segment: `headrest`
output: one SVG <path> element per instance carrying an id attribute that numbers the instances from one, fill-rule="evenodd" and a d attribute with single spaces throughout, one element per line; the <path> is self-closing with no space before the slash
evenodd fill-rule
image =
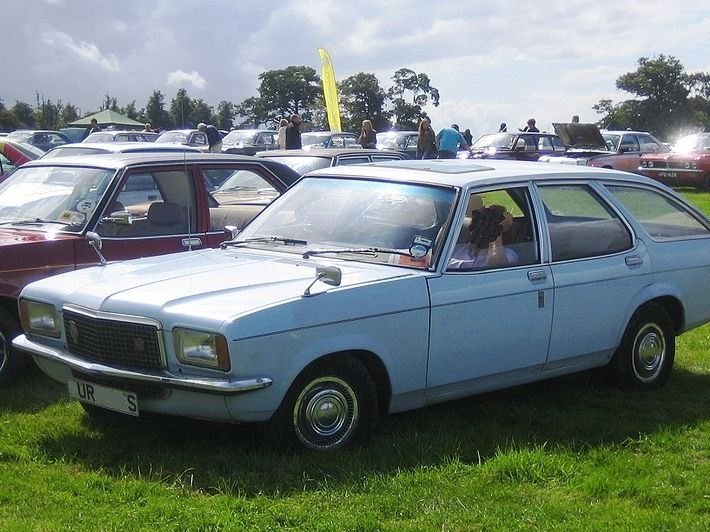
<path id="1" fill-rule="evenodd" d="M 159 225 L 167 225 L 184 223 L 184 219 L 182 209 L 177 203 L 165 202 L 157 202 L 150 205 L 147 216 L 148 223 Z"/>

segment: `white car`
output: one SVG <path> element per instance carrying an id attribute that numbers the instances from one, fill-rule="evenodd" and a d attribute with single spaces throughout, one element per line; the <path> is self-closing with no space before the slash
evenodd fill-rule
<path id="1" fill-rule="evenodd" d="M 663 185 L 645 177 L 601 169 L 505 161 L 430 160 L 393 162 L 327 168 L 302 177 L 221 249 L 205 249 L 93 267 L 34 282 L 22 290 L 19 307 L 25 334 L 14 339 L 13 346 L 31 354 L 44 372 L 62 382 L 93 418 L 112 411 L 133 416 L 150 412 L 229 422 L 268 422 L 274 441 L 320 451 L 336 449 L 368 437 L 379 415 L 408 410 L 451 399 L 607 365 L 624 385 L 640 389 L 660 388 L 672 372 L 676 335 L 710 321 L 710 220 Z"/>

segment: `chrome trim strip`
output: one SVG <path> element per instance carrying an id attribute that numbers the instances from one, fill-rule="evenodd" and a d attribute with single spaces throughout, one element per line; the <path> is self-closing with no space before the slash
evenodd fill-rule
<path id="1" fill-rule="evenodd" d="M 159 321 L 145 317 L 98 311 L 72 304 L 65 304 L 62 308 L 62 313 L 66 310 L 80 314 L 91 318 L 126 322 L 134 324 L 147 325 L 156 327 L 159 333 L 163 330 L 162 325 Z"/>
<path id="2" fill-rule="evenodd" d="M 238 380 L 233 380 L 204 377 L 200 378 L 191 378 L 177 377 L 166 372 L 161 374 L 139 372 L 119 369 L 94 363 L 87 362 L 59 350 L 31 341 L 24 335 L 19 335 L 13 341 L 13 347 L 33 355 L 64 364 L 73 369 L 92 375 L 104 377 L 132 380 L 162 385 L 172 388 L 222 395 L 232 395 L 268 387 L 272 384 L 272 380 L 266 377 Z"/>

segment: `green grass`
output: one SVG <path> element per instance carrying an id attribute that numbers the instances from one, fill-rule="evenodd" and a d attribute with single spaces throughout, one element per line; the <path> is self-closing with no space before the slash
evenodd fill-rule
<path id="1" fill-rule="evenodd" d="M 36 372 L 0 392 L 0 530 L 321 530 L 325 531 L 516 530 L 710 530 L 710 324 L 679 337 L 676 367 L 667 387 L 652 393 L 623 392 L 608 385 L 596 371 L 446 403 L 382 419 L 369 446 L 331 454 L 281 454 L 266 447 L 255 429 L 166 418 L 149 417 L 121 422 L 103 429 L 91 428 L 78 403 L 68 400 L 64 387 Z M 694 203 L 710 213 L 709 194 L 684 192 Z"/>

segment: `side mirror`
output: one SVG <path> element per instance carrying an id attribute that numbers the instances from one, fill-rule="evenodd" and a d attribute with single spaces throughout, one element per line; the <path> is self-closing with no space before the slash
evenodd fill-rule
<path id="1" fill-rule="evenodd" d="M 89 244 L 95 251 L 99 259 L 102 266 L 106 265 L 107 261 L 100 251 L 102 247 L 102 241 L 101 237 L 96 233 L 90 231 L 86 233 L 86 238 Z"/>
<path id="2" fill-rule="evenodd" d="M 238 227 L 230 225 L 228 225 L 224 227 L 225 232 L 229 237 L 232 240 L 236 238 L 240 231 Z"/>
<path id="3" fill-rule="evenodd" d="M 110 216 L 102 218 L 101 222 L 110 222 L 119 225 L 125 225 L 130 226 L 133 222 L 133 216 L 131 212 L 125 211 L 115 211 L 110 214 Z"/>
<path id="4" fill-rule="evenodd" d="M 331 266 L 319 266 L 316 267 L 316 273 L 315 278 L 305 290 L 302 296 L 308 297 L 313 295 L 310 290 L 316 282 L 320 281 L 330 286 L 338 286 L 341 284 L 342 276 L 342 272 L 339 267 Z"/>

